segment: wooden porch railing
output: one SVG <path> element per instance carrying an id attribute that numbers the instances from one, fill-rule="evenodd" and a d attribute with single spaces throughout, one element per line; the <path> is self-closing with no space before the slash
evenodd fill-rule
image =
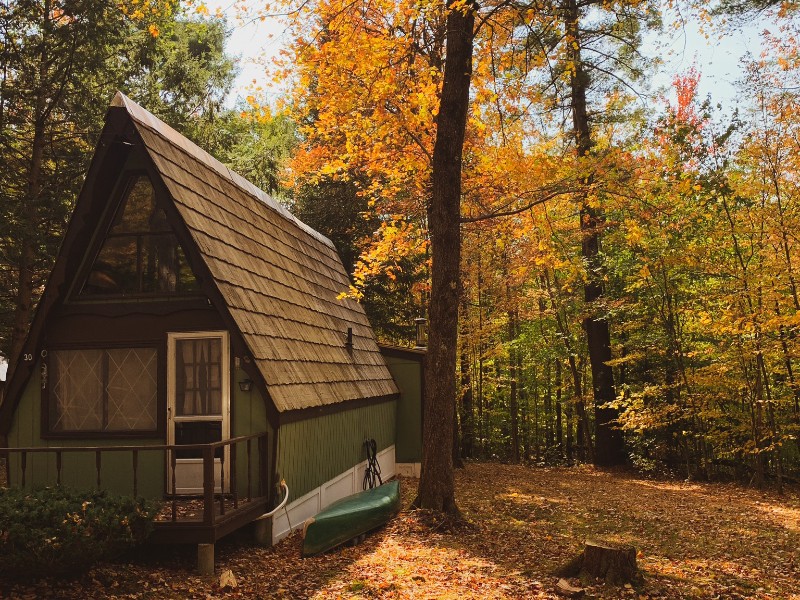
<path id="1" fill-rule="evenodd" d="M 259 500 L 259 504 L 265 504 L 268 494 L 268 433 L 260 433 L 233 438 L 215 443 L 186 445 L 145 445 L 65 447 L 40 447 L 0 448 L 0 486 L 18 485 L 23 488 L 30 484 L 28 457 L 42 454 L 54 457 L 55 465 L 55 485 L 61 485 L 64 471 L 63 456 L 72 453 L 94 454 L 95 489 L 103 489 L 102 472 L 103 456 L 110 453 L 130 453 L 131 491 L 134 496 L 139 496 L 140 468 L 140 453 L 163 452 L 163 464 L 169 464 L 167 486 L 164 490 L 164 496 L 170 500 L 170 522 L 174 524 L 179 522 L 178 508 L 183 498 L 176 493 L 176 478 L 177 452 L 182 451 L 198 451 L 202 453 L 203 468 L 202 523 L 203 528 L 212 528 L 228 514 L 237 512 L 243 502 L 252 505 L 254 500 Z M 220 478 L 218 492 L 215 471 L 215 458 L 220 460 Z M 225 470 L 226 453 L 230 462 L 230 482 L 225 481 Z M 243 466 L 246 482 L 238 480 Z"/>

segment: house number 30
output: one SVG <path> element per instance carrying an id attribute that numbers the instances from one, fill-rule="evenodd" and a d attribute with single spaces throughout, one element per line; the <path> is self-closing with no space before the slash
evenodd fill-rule
<path id="1" fill-rule="evenodd" d="M 29 353 L 25 353 L 24 355 L 23 353 L 23 360 L 27 362 L 32 361 L 33 359 L 33 355 Z"/>

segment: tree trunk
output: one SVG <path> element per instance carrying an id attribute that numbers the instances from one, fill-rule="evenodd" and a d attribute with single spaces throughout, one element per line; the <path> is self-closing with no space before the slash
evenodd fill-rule
<path id="1" fill-rule="evenodd" d="M 591 440 L 591 435 L 585 403 L 582 396 L 577 399 L 575 407 L 577 421 L 576 426 L 576 435 L 578 458 L 581 461 L 591 460 L 592 455 Z"/>
<path id="2" fill-rule="evenodd" d="M 459 513 L 455 503 L 452 454 L 454 405 L 457 393 L 456 371 L 460 269 L 460 211 L 462 154 L 469 101 L 473 45 L 474 7 L 469 5 L 462 10 L 450 10 L 447 20 L 446 61 L 432 162 L 432 193 L 427 209 L 431 246 L 432 265 L 431 273 L 430 328 L 425 385 L 427 393 L 424 415 L 422 468 L 416 505 L 422 508 L 453 514 Z"/>
<path id="3" fill-rule="evenodd" d="M 508 327 L 508 336 L 510 345 L 508 366 L 510 395 L 509 402 L 511 457 L 511 461 L 515 464 L 520 462 L 519 423 L 518 373 L 517 364 L 517 351 L 515 345 L 517 333 L 516 329 L 517 325 L 516 314 L 516 310 L 509 310 L 508 315 L 509 324 Z M 510 300 L 510 291 L 507 291 L 507 295 Z"/>
<path id="4" fill-rule="evenodd" d="M 574 459 L 573 440 L 573 433 L 574 429 L 573 424 L 574 418 L 573 403 L 568 401 L 566 406 L 565 413 L 565 457 L 569 465 L 572 464 Z"/>
<path id="5" fill-rule="evenodd" d="M 562 309 L 557 294 L 553 290 L 560 288 L 556 272 L 553 273 L 553 286 L 548 273 L 545 269 L 542 275 L 543 285 L 547 291 L 555 315 L 557 328 L 567 353 L 569 368 L 572 380 L 573 400 L 567 403 L 566 412 L 566 458 L 571 463 L 573 459 L 573 433 L 574 429 L 573 410 L 577 409 L 580 416 L 585 415 L 581 374 L 577 364 L 577 356 L 571 341 L 572 337 L 568 324 L 566 313 L 562 315 Z M 579 421 L 578 440 L 579 459 L 583 460 L 583 453 L 580 448 L 587 448 L 582 435 L 584 428 L 582 424 L 586 421 L 582 417 Z"/>
<path id="6" fill-rule="evenodd" d="M 556 416 L 556 421 L 555 425 L 556 429 L 556 445 L 557 453 L 559 458 L 563 458 L 563 438 L 562 415 L 562 404 L 561 400 L 562 396 L 562 390 L 561 361 L 556 358 L 555 363 L 556 391 L 556 402 L 555 406 Z"/>
<path id="7" fill-rule="evenodd" d="M 458 409 L 457 402 L 453 402 L 453 427 L 452 431 L 453 435 L 452 444 L 452 450 L 453 466 L 456 468 L 464 468 L 464 463 L 461 457 L 460 450 L 459 421 Z"/>
<path id="8" fill-rule="evenodd" d="M 587 540 L 584 551 L 581 571 L 587 573 L 593 577 L 599 577 L 605 579 L 610 585 L 620 585 L 636 581 L 639 577 L 636 558 L 636 548 L 628 547 Z"/>
<path id="9" fill-rule="evenodd" d="M 518 400 L 521 412 L 523 417 L 522 426 L 525 427 L 529 418 L 528 412 L 529 408 L 528 388 L 524 383 L 524 376 L 521 352 L 516 352 L 516 367 L 518 386 Z M 522 454 L 522 459 L 527 461 L 529 456 L 529 452 Z"/>
<path id="10" fill-rule="evenodd" d="M 528 387 L 520 382 L 519 394 L 521 425 L 521 459 L 526 463 L 530 461 L 531 453 L 531 427 L 530 404 L 528 393 Z M 517 368 L 522 380 L 522 372 L 521 357 L 518 355 L 519 360 Z"/>
<path id="11" fill-rule="evenodd" d="M 552 382 L 552 358 L 547 358 L 545 368 L 545 391 L 544 402 L 545 440 L 545 456 L 551 456 L 554 448 L 553 411 L 553 404 L 552 393 L 553 389 Z"/>
<path id="12" fill-rule="evenodd" d="M 472 458 L 473 454 L 475 433 L 474 420 L 473 392 L 471 378 L 471 367 L 468 352 L 466 347 L 462 345 L 460 361 L 462 394 L 461 397 L 461 446 L 460 450 L 462 458 Z"/>
<path id="13" fill-rule="evenodd" d="M 612 368 L 606 363 L 611 360 L 610 331 L 608 321 L 604 318 L 596 315 L 598 305 L 604 294 L 602 282 L 602 262 L 600 254 L 600 241 L 603 218 L 601 209 L 592 203 L 588 197 L 588 191 L 593 182 L 593 177 L 590 172 L 582 179 L 584 189 L 580 199 L 580 223 L 582 234 L 582 256 L 586 263 L 587 275 L 584 292 L 589 314 L 584 321 L 592 374 L 596 436 L 594 462 L 599 465 L 607 466 L 625 463 L 626 456 L 622 432 L 614 427 L 619 411 L 603 406 L 615 399 Z M 589 78 L 582 61 L 581 52 L 582 33 L 579 26 L 580 16 L 577 0 L 567 0 L 566 5 L 566 34 L 571 46 L 571 55 L 572 68 L 570 76 L 571 108 L 577 157 L 580 161 L 588 156 L 593 145 L 587 108 L 587 90 L 589 86 Z"/>
<path id="14" fill-rule="evenodd" d="M 483 392 L 484 372 L 484 352 L 483 311 L 483 298 L 482 289 L 483 281 L 481 267 L 481 260 L 479 254 L 478 259 L 477 288 L 478 300 L 478 322 L 479 326 L 478 345 L 478 362 L 477 403 L 477 431 L 479 448 L 481 457 L 485 457 L 484 412 L 484 396 Z"/>

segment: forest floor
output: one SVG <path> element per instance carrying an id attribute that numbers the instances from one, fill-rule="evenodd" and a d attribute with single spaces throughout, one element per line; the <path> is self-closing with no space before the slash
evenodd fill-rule
<path id="1" fill-rule="evenodd" d="M 695 483 L 645 479 L 628 473 L 597 470 L 590 467 L 564 468 L 535 468 L 475 462 L 456 472 L 457 501 L 469 524 L 457 527 L 438 526 L 427 513 L 407 509 L 356 547 L 344 547 L 316 557 L 300 559 L 301 539 L 296 533 L 272 548 L 258 547 L 236 537 L 216 544 L 216 576 L 201 577 L 194 572 L 196 553 L 195 547 L 149 548 L 119 562 L 104 564 L 75 579 L 12 584 L 0 582 L 0 596 L 11 598 L 280 598 L 303 599 L 359 598 L 414 599 L 555 598 L 556 570 L 581 552 L 585 538 L 598 538 L 635 545 L 644 581 L 634 587 L 611 587 L 598 582 L 572 582 L 586 587 L 586 598 L 682 599 L 687 598 L 723 598 L 800 599 L 800 490 L 792 487 L 782 496 L 733 484 Z M 404 507 L 412 502 L 417 480 L 402 480 Z M 238 584 L 220 589 L 220 574 L 231 569 Z"/>

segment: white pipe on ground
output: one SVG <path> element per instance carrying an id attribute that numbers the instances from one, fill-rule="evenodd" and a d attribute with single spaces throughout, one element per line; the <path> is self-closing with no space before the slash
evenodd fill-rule
<path id="1" fill-rule="evenodd" d="M 287 502 L 289 495 L 289 489 L 287 485 L 284 480 L 281 480 L 280 485 L 285 491 L 284 497 L 281 503 L 273 510 L 263 514 L 254 520 L 260 520 L 272 517 L 275 514 L 285 506 Z"/>

